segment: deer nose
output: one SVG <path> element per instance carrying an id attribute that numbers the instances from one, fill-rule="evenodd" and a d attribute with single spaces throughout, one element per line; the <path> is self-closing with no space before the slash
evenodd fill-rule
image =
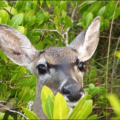
<path id="1" fill-rule="evenodd" d="M 67 97 L 71 102 L 76 101 L 77 101 L 84 95 L 84 91 L 80 84 L 76 82 L 76 81 L 72 79 L 71 81 L 69 78 L 68 82 L 65 83 L 61 89 L 61 93 Z"/>

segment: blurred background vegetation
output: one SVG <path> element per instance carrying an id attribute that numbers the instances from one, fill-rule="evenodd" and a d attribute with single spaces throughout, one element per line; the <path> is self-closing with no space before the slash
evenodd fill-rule
<path id="1" fill-rule="evenodd" d="M 119 91 L 120 87 L 120 40 L 120 1 L 108 1 L 104 0 L 100 1 L 94 0 L 86 0 L 74 1 L 70 0 L 66 1 L 42 0 L 21 1 L 19 0 L 15 1 L 7 0 L 9 1 L 2 0 L 4 1 L 0 1 L 0 24 L 6 24 L 20 31 L 28 37 L 33 45 L 39 50 L 42 50 L 47 47 L 56 46 L 67 46 L 81 31 L 85 29 L 96 16 L 100 16 L 101 20 L 100 33 L 100 41 L 97 49 L 94 55 L 87 63 L 87 68 L 84 77 L 84 86 L 85 90 L 88 95 L 88 99 L 93 99 L 93 112 L 90 114 L 97 114 L 99 119 L 108 119 L 116 116 L 115 115 L 110 105 L 106 96 L 109 93 L 115 93 L 118 97 L 118 101 L 119 103 L 120 93 Z M 21 106 L 28 108 L 28 101 L 34 101 L 36 92 L 36 77 L 29 72 L 26 68 L 18 66 L 8 59 L 0 49 L 0 111 L 5 113 L 9 111 L 9 113 L 14 119 L 18 119 L 22 117 L 16 112 L 10 111 L 11 110 L 22 112 Z M 109 97 L 109 101 L 110 100 L 114 101 L 113 97 Z"/>

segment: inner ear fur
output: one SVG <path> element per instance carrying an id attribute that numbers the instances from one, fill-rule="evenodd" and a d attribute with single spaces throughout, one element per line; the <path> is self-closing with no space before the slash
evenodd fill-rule
<path id="1" fill-rule="evenodd" d="M 100 21 L 100 17 L 96 17 L 86 29 L 82 32 L 72 41 L 68 47 L 72 49 L 76 49 L 74 50 L 78 51 L 80 60 L 83 61 L 85 61 L 91 58 L 95 51 L 97 47 L 99 41 L 99 37 Z"/>
<path id="2" fill-rule="evenodd" d="M 15 29 L 11 27 L 6 25 L 0 24 L 0 48 L 7 56 L 9 58 L 14 62 L 19 65 L 23 66 L 27 66 L 31 63 L 34 58 L 36 51 L 37 51 L 26 36 L 17 30 L 15 30 Z"/>

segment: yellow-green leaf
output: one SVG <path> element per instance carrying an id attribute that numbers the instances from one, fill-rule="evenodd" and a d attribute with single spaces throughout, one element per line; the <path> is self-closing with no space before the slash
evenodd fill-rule
<path id="1" fill-rule="evenodd" d="M 3 120 L 5 113 L 0 112 L 0 120 Z M 9 114 L 8 119 L 9 120 L 14 120 Z"/>
<path id="2" fill-rule="evenodd" d="M 114 111 L 116 115 L 120 118 L 120 104 L 119 100 L 116 95 L 115 95 L 111 93 L 111 95 L 110 93 L 107 97 L 110 103 L 113 108 Z"/>
<path id="3" fill-rule="evenodd" d="M 64 98 L 60 93 L 57 93 L 56 97 L 55 95 L 54 105 L 53 118 L 54 119 L 66 119 L 67 113 L 68 111 L 65 99 Z"/>
<path id="4" fill-rule="evenodd" d="M 49 94 L 48 97 L 45 103 L 45 110 L 46 108 L 45 112 L 48 118 L 51 119 L 53 118 L 53 112 L 54 102 Z"/>
<path id="5" fill-rule="evenodd" d="M 22 109 L 24 112 L 26 117 L 29 119 L 39 120 L 39 119 L 36 114 L 26 108 L 22 107 Z"/>
<path id="6" fill-rule="evenodd" d="M 17 26 L 20 25 L 23 19 L 23 14 L 18 14 L 16 15 L 10 20 L 8 24 L 12 27 L 15 28 L 19 27 Z"/>
<path id="7" fill-rule="evenodd" d="M 0 14 L 1 22 L 2 23 L 6 24 L 8 20 L 9 16 L 7 12 L 4 10 L 0 10 Z"/>
<path id="8" fill-rule="evenodd" d="M 13 15 L 17 15 L 17 10 L 13 7 L 5 7 L 3 8 L 7 10 L 7 11 Z"/>
<path id="9" fill-rule="evenodd" d="M 22 26 L 18 26 L 17 29 L 18 30 L 24 34 L 26 33 L 25 29 L 26 28 Z"/>
<path id="10" fill-rule="evenodd" d="M 93 101 L 91 100 L 87 100 L 81 109 L 78 113 L 76 117 L 73 119 L 86 119 L 88 116 L 92 111 L 92 105 Z"/>
<path id="11" fill-rule="evenodd" d="M 115 53 L 114 51 L 114 55 L 119 58 L 120 58 L 120 51 L 116 51 Z"/>
<path id="12" fill-rule="evenodd" d="M 86 99 L 86 97 L 81 98 L 80 100 L 73 110 L 68 119 L 70 119 L 70 120 L 75 118 L 77 116 L 78 112 L 79 111 L 80 111 Z"/>
<path id="13" fill-rule="evenodd" d="M 41 95 L 42 104 L 45 104 L 45 102 L 48 97 L 49 94 L 53 99 L 54 96 L 51 90 L 46 86 L 45 86 L 42 88 Z"/>

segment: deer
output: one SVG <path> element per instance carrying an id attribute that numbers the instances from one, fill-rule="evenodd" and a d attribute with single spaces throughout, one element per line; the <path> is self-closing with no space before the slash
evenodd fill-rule
<path id="1" fill-rule="evenodd" d="M 36 89 L 37 87 L 36 93 L 36 97 L 33 106 L 33 112 L 35 112 L 39 118 L 46 118 L 42 109 L 42 105 L 41 101 L 40 96 L 41 91 L 44 85 L 48 86 L 52 91 L 55 95 L 58 91 L 59 92 L 63 95 L 66 101 L 68 107 L 75 107 L 78 102 L 85 94 L 83 87 L 83 79 L 85 64 L 93 55 L 98 45 L 99 40 L 100 18 L 99 16 L 94 19 L 86 29 L 77 35 L 74 39 L 68 46 L 62 47 L 52 47 L 46 48 L 43 50 L 38 50 L 33 46 L 28 38 L 23 34 L 17 30 L 9 26 L 2 24 L 0 24 L 0 48 L 7 57 L 15 63 L 21 66 L 24 66 L 28 68 L 36 77 Z"/>

